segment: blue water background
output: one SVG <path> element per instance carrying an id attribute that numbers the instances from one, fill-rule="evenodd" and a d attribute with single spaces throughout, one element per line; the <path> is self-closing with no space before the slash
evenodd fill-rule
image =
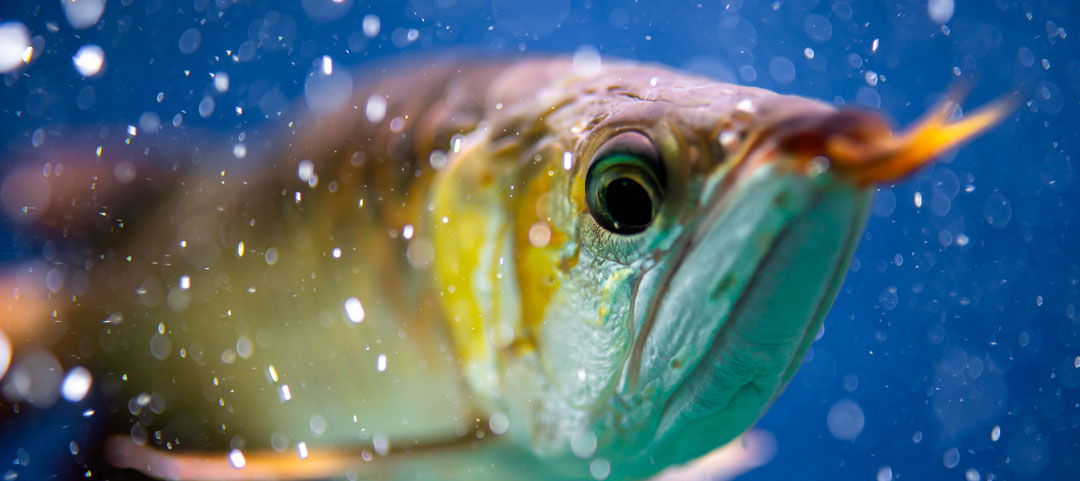
<path id="1" fill-rule="evenodd" d="M 0 91 L 0 169 L 9 169 L 40 128 L 45 143 L 61 143 L 69 136 L 133 124 L 148 110 L 162 119 L 161 139 L 183 139 L 198 131 L 202 142 L 231 145 L 240 132 L 288 119 L 288 100 L 302 97 L 306 76 L 324 54 L 340 65 L 355 65 L 408 52 L 433 53 L 467 45 L 476 56 L 572 52 L 589 44 L 606 56 L 658 62 L 730 81 L 883 111 L 899 125 L 911 123 L 953 86 L 969 86 L 968 109 L 1017 90 L 1022 94 L 1018 110 L 999 127 L 902 183 L 882 188 L 843 289 L 801 371 L 758 425 L 774 434 L 778 450 L 773 462 L 744 476 L 746 480 L 805 479 L 952 479 L 1078 479 L 1080 468 L 1080 234 L 1076 172 L 1080 140 L 1080 1 L 960 0 L 945 25 L 929 18 L 927 1 L 838 1 L 822 0 L 691 2 L 413 0 L 406 3 L 345 0 L 340 18 L 316 22 L 303 7 L 324 13 L 329 1 L 273 2 L 110 0 L 97 26 L 76 31 L 67 24 L 58 1 L 0 1 L 0 21 L 22 21 L 46 48 L 26 69 L 4 75 Z M 0 473 L 19 472 L 22 479 L 44 479 L 48 473 L 83 474 L 65 450 L 88 428 L 76 420 L 83 407 L 62 403 L 50 412 L 35 414 L 0 443 Z M 7 265 L 37 253 L 37 240 L 4 218 L 0 249 Z M 76 49 L 90 43 L 103 47 L 107 62 L 103 74 L 85 80 L 71 65 Z M 829 428 L 830 410 L 843 428 L 862 415 L 863 426 L 854 440 L 838 439 Z M 253 59 L 237 62 L 231 58 L 247 40 L 264 41 Z M 191 28 L 202 38 L 193 54 L 180 53 L 180 37 Z M 360 33 L 367 13 L 380 18 L 380 35 L 369 40 Z M 231 76 L 228 92 L 215 92 L 210 75 L 221 70 Z M 215 99 L 215 112 L 205 120 L 196 113 L 206 95 Z M 14 465 L 19 447 L 33 460 L 29 466 Z M 175 129 L 170 120 L 183 111 L 184 123 Z"/>

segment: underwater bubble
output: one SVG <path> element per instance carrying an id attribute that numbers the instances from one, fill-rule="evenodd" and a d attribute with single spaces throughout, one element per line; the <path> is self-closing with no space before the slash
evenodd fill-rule
<path id="1" fill-rule="evenodd" d="M 596 451 L 598 443 L 597 437 L 592 431 L 586 430 L 574 434 L 570 440 L 570 448 L 574 455 L 582 459 L 586 459 L 592 456 Z"/>
<path id="2" fill-rule="evenodd" d="M 314 176 L 314 165 L 312 161 L 307 159 L 304 159 L 299 162 L 297 170 L 297 175 L 300 180 L 305 183 L 309 182 Z"/>
<path id="3" fill-rule="evenodd" d="M 265 252 L 264 258 L 267 264 L 272 266 L 276 264 L 278 260 L 278 252 L 276 248 L 271 247 Z"/>
<path id="4" fill-rule="evenodd" d="M 213 114 L 215 107 L 215 102 L 212 97 L 206 96 L 200 102 L 198 106 L 199 115 L 203 118 L 207 118 Z"/>
<path id="5" fill-rule="evenodd" d="M 1011 206 L 1007 198 L 998 192 L 994 192 L 989 195 L 984 204 L 983 213 L 987 223 L 996 228 L 1003 228 L 1011 221 L 1012 210 Z"/>
<path id="6" fill-rule="evenodd" d="M 378 372 L 384 372 L 387 368 L 387 356 L 384 354 L 379 354 L 377 358 L 376 367 Z"/>
<path id="7" fill-rule="evenodd" d="M 594 75 L 600 72 L 602 68 L 602 62 L 600 54 L 596 47 L 587 44 L 579 47 L 574 53 L 572 59 L 572 68 L 575 74 L 585 76 Z"/>
<path id="8" fill-rule="evenodd" d="M 591 476 L 597 481 L 601 481 L 607 478 L 611 472 L 611 464 L 606 458 L 598 458 L 591 461 L 589 465 L 589 471 Z"/>
<path id="9" fill-rule="evenodd" d="M 931 20 L 937 23 L 942 24 L 947 23 L 953 16 L 955 8 L 954 0 L 929 0 L 927 6 L 928 14 Z"/>
<path id="10" fill-rule="evenodd" d="M 850 399 L 842 399 L 834 404 L 827 413 L 827 426 L 830 433 L 837 439 L 850 441 L 856 439 L 863 429 L 865 421 L 864 414 L 860 406 Z"/>
<path id="11" fill-rule="evenodd" d="M 280 388 L 279 393 L 279 397 L 282 402 L 285 402 L 291 400 L 291 392 L 289 387 L 287 384 L 283 384 Z"/>
<path id="12" fill-rule="evenodd" d="M 551 240 L 552 234 L 551 230 L 547 223 L 543 221 L 538 221 L 531 226 L 528 232 L 528 237 L 531 245 L 538 248 L 542 248 L 547 246 Z"/>
<path id="13" fill-rule="evenodd" d="M 0 379 L 3 379 L 8 367 L 9 367 L 11 358 L 11 344 L 5 332 L 0 328 Z"/>
<path id="14" fill-rule="evenodd" d="M 1035 61 L 1035 57 L 1033 51 L 1027 47 L 1020 47 L 1017 52 L 1017 60 L 1025 67 L 1029 68 L 1033 66 Z"/>
<path id="15" fill-rule="evenodd" d="M 378 433 L 372 436 L 372 440 L 373 446 L 377 454 L 385 456 L 389 453 L 390 449 L 390 442 L 388 438 L 385 434 Z"/>
<path id="16" fill-rule="evenodd" d="M 990 437 L 991 441 L 995 442 L 999 440 L 1000 438 L 1001 433 L 1001 429 L 999 425 L 995 425 L 992 429 L 990 435 Z"/>
<path id="17" fill-rule="evenodd" d="M 510 422 L 509 418 L 505 413 L 499 412 L 494 412 L 489 419 L 489 427 L 492 433 L 498 435 L 502 435 L 508 431 Z"/>
<path id="18" fill-rule="evenodd" d="M 881 104 L 881 98 L 879 93 L 873 88 L 866 86 L 864 86 L 859 88 L 856 94 L 856 103 L 872 108 L 880 108 Z"/>
<path id="19" fill-rule="evenodd" d="M 407 247 L 406 256 L 408 262 L 411 267 L 418 270 L 423 270 L 429 267 L 434 259 L 435 249 L 432 242 L 423 237 L 418 237 L 410 242 Z"/>
<path id="20" fill-rule="evenodd" d="M 238 449 L 234 449 L 230 451 L 228 458 L 230 463 L 233 467 L 238 469 L 243 468 L 246 464 L 246 460 L 242 452 Z"/>
<path id="21" fill-rule="evenodd" d="M 311 20 L 318 22 L 330 22 L 343 17 L 353 7 L 353 0 L 301 0 L 301 4 L 304 11 Z"/>
<path id="22" fill-rule="evenodd" d="M 72 59 L 75 69 L 84 77 L 91 77 L 99 73 L 104 62 L 104 50 L 99 46 L 91 44 L 80 48 Z"/>
<path id="23" fill-rule="evenodd" d="M 159 114 L 151 111 L 147 111 L 140 115 L 139 122 L 139 128 L 147 133 L 155 133 L 161 128 L 161 120 Z"/>
<path id="24" fill-rule="evenodd" d="M 786 84 L 792 82 L 796 76 L 796 68 L 793 62 L 789 59 L 785 57 L 774 57 L 769 63 L 768 67 L 771 78 L 776 82 L 782 84 Z"/>
<path id="25" fill-rule="evenodd" d="M 85 29 L 94 26 L 98 21 L 102 15 L 105 7 L 106 0 L 61 0 L 61 4 L 69 24 L 76 29 Z"/>
<path id="26" fill-rule="evenodd" d="M 342 69 L 334 71 L 332 61 L 329 56 L 324 56 L 315 68 L 309 75 L 305 83 L 304 96 L 308 107 L 316 113 L 325 114 L 336 112 L 347 106 L 352 95 L 353 83 L 352 75 L 346 70 Z"/>
<path id="27" fill-rule="evenodd" d="M 946 468 L 950 469 L 954 468 L 958 465 L 960 458 L 960 454 L 957 448 L 954 447 L 947 450 L 943 455 L 943 463 Z"/>
<path id="28" fill-rule="evenodd" d="M 5 22 L 0 24 L 0 73 L 9 72 L 23 65 L 27 50 L 31 48 L 31 40 L 29 32 L 25 25 L 19 22 Z"/>
<path id="29" fill-rule="evenodd" d="M 384 95 L 376 94 L 372 94 L 367 100 L 365 110 L 365 114 L 370 123 L 377 123 L 381 121 L 385 118 L 387 107 L 387 100 Z"/>
<path id="30" fill-rule="evenodd" d="M 229 90 L 230 79 L 228 73 L 221 71 L 217 71 L 213 76 L 213 84 L 215 89 L 220 93 L 223 93 Z"/>
<path id="31" fill-rule="evenodd" d="M 305 442 L 299 442 L 297 445 L 297 452 L 299 459 L 306 459 L 308 456 L 308 450 L 307 446 Z"/>
<path id="32" fill-rule="evenodd" d="M 363 34 L 369 38 L 374 38 L 379 34 L 381 27 L 381 22 L 378 16 L 371 14 L 363 16 L 362 25 Z"/>
<path id="33" fill-rule="evenodd" d="M 171 342 L 168 337 L 161 333 L 156 333 L 151 337 L 150 344 L 150 352 L 157 360 L 163 360 L 168 357 L 171 351 Z"/>
<path id="34" fill-rule="evenodd" d="M 84 399 L 89 391 L 92 381 L 92 377 L 89 370 L 81 366 L 77 366 L 69 371 L 62 382 L 61 391 L 63 398 L 70 402 L 78 402 Z"/>
<path id="35" fill-rule="evenodd" d="M 313 414 L 309 419 L 309 429 L 315 437 L 321 437 L 325 432 L 327 428 L 327 423 L 326 418 L 319 414 Z"/>
<path id="36" fill-rule="evenodd" d="M 878 471 L 876 478 L 877 481 L 891 481 L 893 478 L 893 474 L 890 466 L 882 466 Z"/>
<path id="37" fill-rule="evenodd" d="M 804 30 L 808 38 L 817 42 L 826 42 L 830 40 L 833 34 L 831 22 L 826 17 L 815 14 L 810 14 L 804 20 Z"/>
<path id="38" fill-rule="evenodd" d="M 198 49 L 201 44 L 201 32 L 196 28 L 191 28 L 182 33 L 179 39 L 179 49 L 182 54 L 192 54 Z"/>
<path id="39" fill-rule="evenodd" d="M 349 320 L 354 323 L 359 323 L 363 321 L 365 317 L 365 311 L 360 300 L 355 297 L 350 297 L 344 301 L 344 309 Z"/>
<path id="40" fill-rule="evenodd" d="M 965 481 L 981 481 L 981 475 L 977 469 L 974 468 L 970 468 L 965 471 Z"/>
<path id="41" fill-rule="evenodd" d="M 60 396 L 61 377 L 62 369 L 58 361 L 49 351 L 37 350 L 22 356 L 20 360 L 12 366 L 4 381 L 2 392 L 8 400 L 16 402 L 24 400 L 37 407 L 46 408 L 53 405 Z"/>

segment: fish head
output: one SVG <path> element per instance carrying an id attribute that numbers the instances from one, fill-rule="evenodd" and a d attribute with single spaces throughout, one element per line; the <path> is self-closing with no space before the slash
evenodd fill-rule
<path id="1" fill-rule="evenodd" d="M 672 464 L 688 461 L 730 441 L 754 423 L 795 373 L 835 296 L 864 225 L 873 185 L 902 177 L 929 161 L 935 154 L 988 127 L 1001 112 L 979 113 L 953 125 L 936 113 L 906 134 L 896 134 L 877 113 L 837 109 L 817 101 L 682 75 L 657 67 L 618 65 L 587 73 L 573 71 L 529 88 L 507 88 L 499 105 L 515 105 L 469 135 L 436 182 L 434 207 L 437 279 L 468 383 L 494 415 L 491 429 L 515 436 L 540 456 L 565 460 L 561 464 L 579 472 L 600 459 L 618 477 L 644 477 Z"/>

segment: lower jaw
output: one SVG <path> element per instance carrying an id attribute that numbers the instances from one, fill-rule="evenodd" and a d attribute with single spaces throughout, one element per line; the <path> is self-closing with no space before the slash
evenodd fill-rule
<path id="1" fill-rule="evenodd" d="M 698 456 L 732 439 L 753 424 L 782 390 L 795 371 L 833 301 L 865 221 L 869 197 L 868 192 L 841 185 L 838 191 L 822 191 L 801 215 L 788 224 L 763 258 L 750 282 L 702 360 L 670 397 L 659 424 L 679 431 L 661 448 L 672 462 L 682 462 Z"/>

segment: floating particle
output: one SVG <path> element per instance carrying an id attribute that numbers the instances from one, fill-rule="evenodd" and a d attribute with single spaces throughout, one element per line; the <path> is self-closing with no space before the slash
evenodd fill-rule
<path id="1" fill-rule="evenodd" d="M 955 468 L 958 464 L 960 460 L 960 454 L 958 449 L 954 447 L 947 450 L 943 455 L 943 463 L 946 468 L 950 469 Z"/>
<path id="2" fill-rule="evenodd" d="M 376 367 L 378 372 L 384 372 L 387 368 L 387 356 L 384 354 L 380 354 L 377 358 Z"/>
<path id="3" fill-rule="evenodd" d="M 999 425 L 995 425 L 992 429 L 990 434 L 990 438 L 992 442 L 997 442 L 1000 438 L 1001 433 L 1001 429 Z M 1077 358 L 1080 359 L 1080 357 Z"/>
<path id="4" fill-rule="evenodd" d="M 65 377 L 61 386 L 61 394 L 63 398 L 70 402 L 76 403 L 84 399 L 89 391 L 92 381 L 92 377 L 90 371 L 84 367 L 80 366 L 76 366 L 69 371 Z"/>
<path id="5" fill-rule="evenodd" d="M 573 154 L 567 150 L 563 155 L 563 161 L 562 163 L 564 170 L 570 170 L 573 165 Z"/>
<path id="6" fill-rule="evenodd" d="M 307 446 L 305 442 L 299 442 L 297 445 L 297 450 L 299 459 L 306 459 L 308 456 L 308 450 Z"/>
<path id="7" fill-rule="evenodd" d="M 576 75 L 594 75 L 600 72 L 602 67 L 601 62 L 601 57 L 599 52 L 594 46 L 585 44 L 576 49 L 572 57 L 572 69 Z"/>
<path id="8" fill-rule="evenodd" d="M 200 31 L 196 28 L 190 28 L 182 33 L 179 39 L 179 49 L 182 54 L 192 54 L 198 49 L 201 44 L 201 40 L 202 40 Z"/>
<path id="9" fill-rule="evenodd" d="M 954 0 L 929 0 L 927 6 L 929 16 L 931 20 L 939 24 L 943 24 L 948 22 L 954 14 L 955 6 Z"/>
<path id="10" fill-rule="evenodd" d="M 213 75 L 213 83 L 214 87 L 219 93 L 223 93 L 228 91 L 230 83 L 230 77 L 226 72 L 220 71 Z"/>
<path id="11" fill-rule="evenodd" d="M 489 427 L 494 435 L 502 435 L 508 431 L 510 422 L 509 418 L 505 413 L 499 412 L 494 412 L 489 419 Z"/>
<path id="12" fill-rule="evenodd" d="M 105 0 L 61 0 L 61 4 L 69 24 L 76 29 L 85 29 L 94 26 L 98 21 L 102 15 L 105 7 Z"/>
<path id="13" fill-rule="evenodd" d="M 856 439 L 863 429 L 865 421 L 864 413 L 859 405 L 850 399 L 842 399 L 834 404 L 827 413 L 827 426 L 830 433 L 836 438 L 842 440 L 852 440 Z"/>
<path id="14" fill-rule="evenodd" d="M 0 379 L 3 379 L 11 360 L 11 346 L 10 341 L 3 330 L 0 330 Z"/>
<path id="15" fill-rule="evenodd" d="M 11 71 L 23 65 L 25 60 L 29 60 L 29 56 L 25 54 L 30 49 L 32 49 L 29 31 L 24 24 L 17 22 L 5 22 L 0 24 L 0 73 Z"/>
<path id="16" fill-rule="evenodd" d="M 354 323 L 361 323 L 365 318 L 365 311 L 360 300 L 354 296 L 349 298 L 344 301 L 344 309 L 349 320 Z"/>
<path id="17" fill-rule="evenodd" d="M 285 402 L 291 400 L 291 392 L 289 387 L 287 384 L 283 384 L 280 388 L 280 398 L 282 402 Z"/>
<path id="18" fill-rule="evenodd" d="M 81 47 L 72 59 L 76 70 L 84 77 L 91 77 L 99 73 L 104 62 L 104 51 L 100 46 L 89 44 Z"/>
<path id="19" fill-rule="evenodd" d="M 375 15 L 369 14 L 363 17 L 362 24 L 362 29 L 365 35 L 369 38 L 374 38 L 380 33 L 381 23 L 379 17 Z"/>
<path id="20" fill-rule="evenodd" d="M 884 466 L 878 469 L 876 480 L 879 481 L 891 481 L 893 478 L 893 474 L 892 470 L 890 466 Z"/>
<path id="21" fill-rule="evenodd" d="M 370 123 L 377 123 L 381 121 L 385 118 L 387 107 L 387 100 L 384 95 L 376 94 L 372 94 L 367 100 L 365 110 L 365 114 Z"/>
<path id="22" fill-rule="evenodd" d="M 596 458 L 591 461 L 589 465 L 589 471 L 591 476 L 597 481 L 601 481 L 607 478 L 611 472 L 611 464 L 606 458 Z"/>
<path id="23" fill-rule="evenodd" d="M 243 468 L 246 464 L 246 460 L 242 452 L 238 449 L 234 449 L 230 451 L 229 456 L 230 465 L 237 469 Z"/>

